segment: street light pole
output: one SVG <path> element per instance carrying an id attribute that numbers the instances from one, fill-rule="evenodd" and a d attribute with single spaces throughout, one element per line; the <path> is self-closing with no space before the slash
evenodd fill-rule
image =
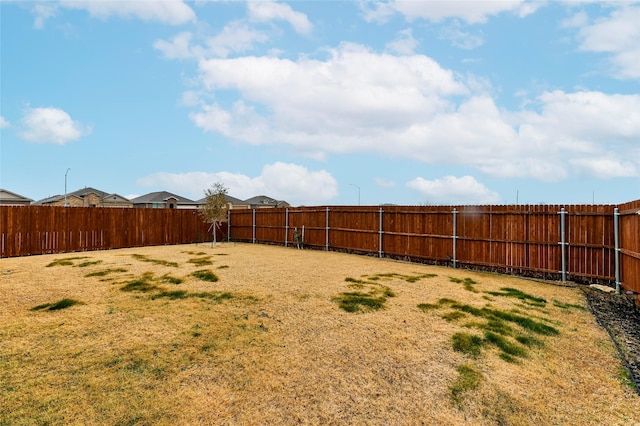
<path id="1" fill-rule="evenodd" d="M 358 190 L 358 204 L 360 207 L 360 186 L 353 184 L 349 184 L 352 186 L 356 187 Z"/>
<path id="2" fill-rule="evenodd" d="M 70 169 L 69 167 L 65 173 L 65 188 L 64 203 L 64 207 L 67 207 L 67 175 Z"/>

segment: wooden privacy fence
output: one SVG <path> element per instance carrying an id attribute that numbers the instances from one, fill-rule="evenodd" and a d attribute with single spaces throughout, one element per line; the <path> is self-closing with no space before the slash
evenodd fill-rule
<path id="1" fill-rule="evenodd" d="M 51 253 L 60 253 L 144 246 L 179 244 L 210 240 L 209 225 L 205 224 L 195 210 L 117 208 L 93 208 L 38 206 L 0 206 L 0 257 L 7 257 Z"/>
<path id="2" fill-rule="evenodd" d="M 444 265 L 494 271 L 550 279 L 566 279 L 582 282 L 606 282 L 640 294 L 640 200 L 617 206 L 612 205 L 450 206 L 312 207 L 242 210 L 230 210 L 228 226 L 219 231 L 218 240 L 229 238 L 238 241 L 295 246 L 295 229 L 304 234 L 303 246 L 318 249 L 351 252 Z M 209 227 L 194 210 L 157 209 L 73 208 L 42 206 L 0 207 L 0 257 L 201 242 L 210 239 Z"/>
<path id="3" fill-rule="evenodd" d="M 576 281 L 613 283 L 627 290 L 640 292 L 639 274 L 640 270 L 640 215 L 635 213 L 640 207 L 640 201 L 619 206 L 600 205 L 460 206 L 444 206 L 322 207 L 240 210 L 229 211 L 228 236 L 236 241 L 288 245 L 295 245 L 294 232 L 304 234 L 304 247 L 359 253 L 437 264 L 500 272 L 525 276 Z"/>

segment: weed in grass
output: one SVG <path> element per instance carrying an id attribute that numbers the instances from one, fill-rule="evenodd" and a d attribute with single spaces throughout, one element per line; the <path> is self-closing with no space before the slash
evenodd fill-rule
<path id="1" fill-rule="evenodd" d="M 356 312 L 368 312 L 381 309 L 383 308 L 387 298 L 396 296 L 395 292 L 388 287 L 377 283 L 376 280 L 370 281 L 366 281 L 350 277 L 346 277 L 344 281 L 350 283 L 348 287 L 360 290 L 369 287 L 369 292 L 358 291 L 348 292 L 344 292 L 335 297 L 331 300 L 338 302 L 339 307 L 347 312 L 355 313 Z"/>
<path id="2" fill-rule="evenodd" d="M 148 292 L 159 289 L 159 287 L 149 281 L 153 278 L 148 274 L 144 274 L 142 278 L 131 281 L 126 284 L 119 290 L 129 292 L 135 291 L 140 292 Z"/>
<path id="3" fill-rule="evenodd" d="M 407 282 L 412 283 L 416 282 L 424 278 L 432 278 L 438 275 L 434 274 L 425 274 L 407 275 L 396 273 L 381 273 L 370 276 L 365 275 L 364 277 L 368 278 L 371 281 L 386 280 L 395 279 L 393 278 L 401 279 Z"/>
<path id="4" fill-rule="evenodd" d="M 82 302 L 73 299 L 65 298 L 53 303 L 48 303 L 39 305 L 30 309 L 33 311 L 44 310 L 49 310 L 51 311 L 56 310 L 60 310 L 65 309 L 78 304 L 82 304 Z"/>
<path id="5" fill-rule="evenodd" d="M 459 283 L 463 284 L 464 288 L 469 291 L 476 293 L 479 292 L 473 286 L 473 285 L 478 283 L 476 281 L 472 279 L 467 277 L 463 279 L 461 279 L 453 277 L 449 277 L 450 281 L 455 283 Z"/>
<path id="6" fill-rule="evenodd" d="M 202 256 L 208 254 L 205 252 L 201 251 L 197 252 L 193 251 L 184 251 L 181 253 L 185 253 L 191 255 L 198 256 Z"/>
<path id="7" fill-rule="evenodd" d="M 227 265 L 220 265 L 222 266 L 218 266 L 217 269 L 226 269 L 230 267 Z"/>
<path id="8" fill-rule="evenodd" d="M 502 291 L 496 292 L 486 292 L 489 294 L 495 296 L 507 297 L 514 298 L 518 299 L 529 305 L 539 307 L 545 307 L 547 303 L 545 299 L 528 294 L 517 289 L 505 287 L 500 289 Z"/>
<path id="9" fill-rule="evenodd" d="M 148 258 L 147 256 L 138 254 L 132 254 L 131 256 L 135 259 L 144 262 L 152 263 L 158 265 L 175 267 L 179 267 L 177 262 L 173 262 L 162 260 Z"/>
<path id="10" fill-rule="evenodd" d="M 80 267 L 85 267 L 97 265 L 103 262 L 101 261 L 103 260 L 98 260 L 96 261 L 85 261 L 75 266 Z"/>
<path id="11" fill-rule="evenodd" d="M 629 369 L 624 366 L 620 366 L 619 368 L 617 377 L 622 386 L 632 388 L 630 389 L 636 390 L 636 385 L 630 372 Z"/>
<path id="12" fill-rule="evenodd" d="M 182 290 L 178 290 L 174 291 L 163 291 L 159 293 L 157 293 L 151 296 L 151 299 L 154 300 L 160 298 L 167 298 L 171 300 L 173 300 L 184 299 L 188 297 L 188 293 L 186 291 Z"/>
<path id="13" fill-rule="evenodd" d="M 197 266 L 204 266 L 213 264 L 214 263 L 210 260 L 210 256 L 205 256 L 207 257 L 193 258 L 188 260 L 188 263 L 191 263 Z"/>
<path id="14" fill-rule="evenodd" d="M 337 296 L 333 299 L 338 302 L 340 308 L 348 312 L 354 313 L 357 312 L 368 312 L 381 309 L 383 308 L 386 301 L 385 297 L 376 296 L 370 293 L 354 292 L 344 292 Z"/>
<path id="15" fill-rule="evenodd" d="M 216 275 L 212 272 L 208 270 L 200 270 L 193 272 L 191 275 L 201 280 L 211 282 L 217 282 L 219 279 L 217 275 Z"/>
<path id="16" fill-rule="evenodd" d="M 481 337 L 473 334 L 462 332 L 453 334 L 452 339 L 453 347 L 454 351 L 460 352 L 475 358 L 479 357 L 481 353 L 481 349 L 483 345 L 483 341 Z"/>
<path id="17" fill-rule="evenodd" d="M 63 266 L 69 266 L 73 265 L 73 260 L 85 259 L 89 257 L 85 256 L 81 256 L 83 257 L 72 257 L 57 259 L 50 263 L 46 265 L 46 267 Z"/>
<path id="18" fill-rule="evenodd" d="M 439 309 L 442 307 L 440 304 L 435 304 L 424 303 L 416 305 L 418 308 L 425 312 L 432 310 Z"/>
<path id="19" fill-rule="evenodd" d="M 151 296 L 151 300 L 154 300 L 162 298 L 167 298 L 171 300 L 177 300 L 189 298 L 197 298 L 210 300 L 216 302 L 222 302 L 220 301 L 231 299 L 235 297 L 232 293 L 226 292 L 189 292 L 178 290 L 180 291 L 163 291 L 155 294 Z"/>
<path id="20" fill-rule="evenodd" d="M 127 270 L 123 268 L 111 268 L 105 270 L 97 271 L 86 274 L 85 277 L 103 277 L 110 274 L 114 273 L 118 273 L 127 272 Z"/>
<path id="21" fill-rule="evenodd" d="M 457 311 L 453 311 L 442 315 L 442 318 L 449 322 L 457 320 L 466 316 L 467 315 L 463 312 Z"/>
<path id="22" fill-rule="evenodd" d="M 477 389 L 482 381 L 482 374 L 477 369 L 470 365 L 465 364 L 457 367 L 456 370 L 459 375 L 458 379 L 449 387 L 451 394 L 452 401 L 461 409 L 461 406 L 464 393 Z"/>
<path id="23" fill-rule="evenodd" d="M 563 303 L 557 300 L 553 299 L 552 301 L 554 306 L 558 307 L 562 309 L 575 309 L 584 311 L 587 310 L 584 306 L 579 305 L 575 304 L 569 304 Z"/>

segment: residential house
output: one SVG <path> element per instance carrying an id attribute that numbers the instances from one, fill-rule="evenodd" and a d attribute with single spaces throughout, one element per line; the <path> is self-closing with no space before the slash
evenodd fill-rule
<path id="1" fill-rule="evenodd" d="M 33 200 L 16 193 L 0 188 L 0 205 L 17 206 L 30 205 L 33 201 Z"/>
<path id="2" fill-rule="evenodd" d="M 276 200 L 267 196 L 262 195 L 256 196 L 251 198 L 244 201 L 244 203 L 249 205 L 249 208 L 268 208 L 285 207 L 289 207 L 289 204 L 285 201 L 280 200 Z"/>
<path id="3" fill-rule="evenodd" d="M 32 204 L 38 205 L 63 206 L 76 207 L 98 207 L 121 208 L 132 208 L 132 202 L 124 197 L 114 193 L 109 193 L 89 187 L 86 187 L 82 189 L 62 195 L 56 195 L 38 201 Z"/>
<path id="4" fill-rule="evenodd" d="M 158 192 L 154 192 L 135 198 L 131 200 L 134 208 L 159 208 L 182 209 L 198 209 L 198 202 L 189 199 L 166 191 L 160 191 Z"/>

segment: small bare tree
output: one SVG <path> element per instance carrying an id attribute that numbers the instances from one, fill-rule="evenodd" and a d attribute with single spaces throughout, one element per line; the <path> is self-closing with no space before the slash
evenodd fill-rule
<path id="1" fill-rule="evenodd" d="M 203 220 L 211 225 L 210 229 L 213 235 L 212 241 L 212 245 L 217 242 L 217 230 L 220 228 L 221 224 L 227 222 L 227 216 L 228 204 L 226 199 L 226 195 L 228 190 L 224 185 L 219 182 L 215 182 L 209 189 L 204 190 L 206 200 L 204 205 L 200 206 L 199 213 Z"/>

